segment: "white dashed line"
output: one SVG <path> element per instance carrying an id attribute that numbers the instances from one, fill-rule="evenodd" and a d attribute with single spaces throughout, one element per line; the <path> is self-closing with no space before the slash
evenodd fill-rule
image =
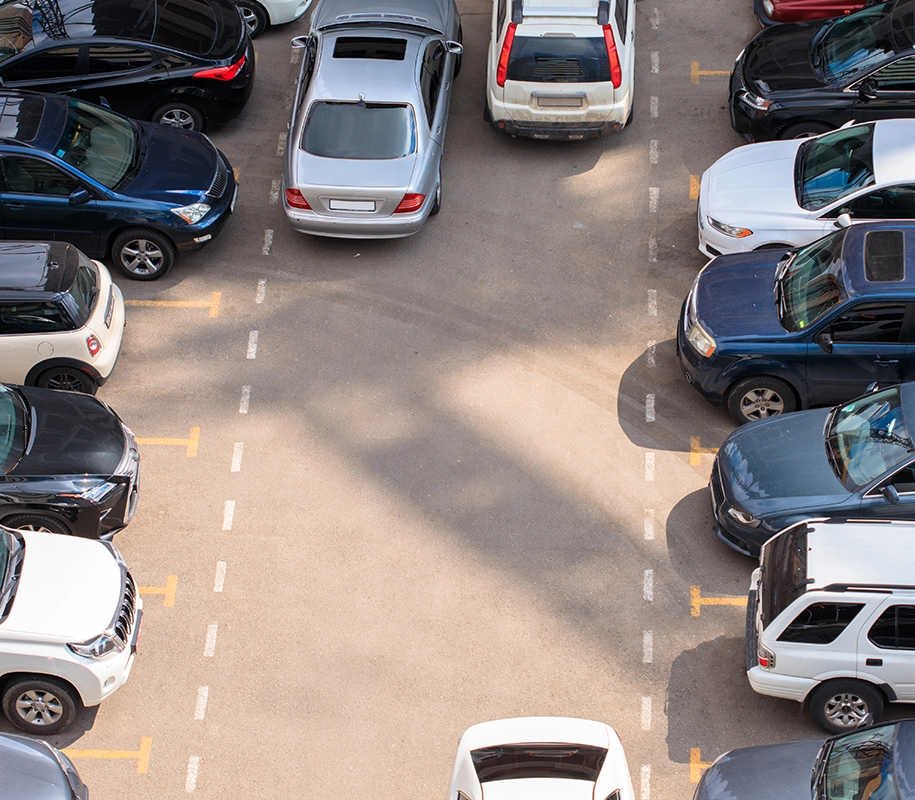
<path id="1" fill-rule="evenodd" d="M 190 756 L 188 764 L 186 782 L 186 790 L 189 794 L 195 791 L 197 784 L 200 760 L 199 756 Z"/>
<path id="2" fill-rule="evenodd" d="M 650 785 L 651 769 L 650 765 L 641 765 L 641 773 L 640 800 L 650 800 Z"/>
<path id="3" fill-rule="evenodd" d="M 654 139 L 649 141 L 649 158 L 650 164 L 657 164 L 659 161 L 659 141 Z"/>
<path id="4" fill-rule="evenodd" d="M 204 653 L 204 657 L 212 657 L 214 656 L 217 637 L 218 624 L 213 624 L 208 625 Z"/>
<path id="5" fill-rule="evenodd" d="M 264 231 L 264 243 L 262 249 L 262 254 L 265 256 L 269 255 L 272 245 L 274 236 L 274 232 L 271 228 Z"/>
<path id="6" fill-rule="evenodd" d="M 653 602 L 653 569 L 648 569 L 644 571 L 643 582 L 643 599 L 649 602 Z"/>
<path id="7" fill-rule="evenodd" d="M 655 454 L 653 451 L 645 452 L 645 482 L 653 482 L 655 477 Z"/>
<path id="8" fill-rule="evenodd" d="M 276 152 L 276 156 L 284 156 L 287 140 L 287 132 L 283 132 L 279 134 Z"/>
<path id="9" fill-rule="evenodd" d="M 657 316 L 657 290 L 653 289 L 649 289 L 647 292 L 647 311 L 649 316 Z"/>
<path id="10" fill-rule="evenodd" d="M 291 64 L 295 64 L 299 62 L 301 48 L 295 47 L 291 48 L 290 61 Z"/>
<path id="11" fill-rule="evenodd" d="M 247 351 L 247 359 L 255 359 L 257 354 L 258 332 L 259 331 L 255 330 L 249 333 L 249 337 Z"/>
<path id="12" fill-rule="evenodd" d="M 235 442 L 233 450 L 233 454 L 231 464 L 231 472 L 238 472 L 241 470 L 241 466 L 243 451 L 243 442 Z"/>
<path id="13" fill-rule="evenodd" d="M 659 115 L 659 98 L 656 96 L 650 96 L 650 116 L 653 118 L 657 118 Z"/>
<path id="14" fill-rule="evenodd" d="M 643 631 L 643 663 L 652 663 L 653 659 L 653 631 Z"/>
<path id="15" fill-rule="evenodd" d="M 260 279 L 258 282 L 255 297 L 255 304 L 261 304 L 264 302 L 266 293 L 266 279 Z"/>
<path id="16" fill-rule="evenodd" d="M 223 592 L 226 574 L 227 563 L 223 561 L 219 561 L 216 566 L 216 570 L 213 590 L 215 593 L 219 593 Z"/>
<path id="17" fill-rule="evenodd" d="M 651 187 L 649 190 L 649 213 L 657 213 L 660 190 L 658 187 Z"/>
<path id="18" fill-rule="evenodd" d="M 269 196 L 269 205 L 277 205 L 279 200 L 279 196 L 281 184 L 281 181 L 278 179 L 274 179 L 271 184 L 271 188 Z"/>
<path id="19" fill-rule="evenodd" d="M 647 347 L 646 356 L 647 366 L 650 368 L 654 368 L 656 365 L 656 341 L 649 341 Z"/>
<path id="20" fill-rule="evenodd" d="M 251 385 L 246 385 L 242 387 L 239 409 L 239 414 L 248 414 L 250 405 L 251 389 Z"/>
<path id="21" fill-rule="evenodd" d="M 654 235 L 650 235 L 648 240 L 649 262 L 652 263 L 657 263 L 657 250 L 658 252 L 657 240 Z"/>
<path id="22" fill-rule="evenodd" d="M 641 729 L 647 731 L 651 730 L 652 716 L 652 702 L 650 696 L 643 696 L 641 699 Z"/>
<path id="23" fill-rule="evenodd" d="M 654 422 L 656 418 L 655 415 L 655 396 L 652 392 L 646 395 L 645 404 L 645 420 L 647 423 Z"/>
<path id="24" fill-rule="evenodd" d="M 659 51 L 653 51 L 650 53 L 651 67 L 651 73 L 655 74 L 659 73 Z"/>
<path id="25" fill-rule="evenodd" d="M 222 527 L 222 531 L 227 531 L 232 529 L 235 507 L 235 500 L 226 500 L 224 508 L 224 517 Z"/>
<path id="26" fill-rule="evenodd" d="M 660 19 L 659 14 L 659 8 L 653 8 L 650 18 L 650 24 L 652 30 L 657 30 L 659 26 Z"/>
<path id="27" fill-rule="evenodd" d="M 199 686 L 195 708 L 194 719 L 197 720 L 204 720 L 208 698 L 208 686 Z"/>
<path id="28" fill-rule="evenodd" d="M 654 509 L 646 508 L 644 518 L 644 540 L 654 540 L 655 514 Z"/>

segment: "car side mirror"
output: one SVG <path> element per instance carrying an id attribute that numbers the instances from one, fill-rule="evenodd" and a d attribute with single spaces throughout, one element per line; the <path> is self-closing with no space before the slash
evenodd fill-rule
<path id="1" fill-rule="evenodd" d="M 463 45 L 457 42 L 448 40 L 444 43 L 448 53 L 455 55 L 460 55 L 463 51 Z"/>
<path id="2" fill-rule="evenodd" d="M 876 88 L 870 80 L 865 80 L 859 88 L 859 98 L 865 102 L 875 100 L 877 96 Z"/>
<path id="3" fill-rule="evenodd" d="M 88 202 L 91 198 L 90 192 L 84 188 L 78 188 L 69 195 L 69 205 L 79 205 Z"/>
<path id="4" fill-rule="evenodd" d="M 825 353 L 830 354 L 833 352 L 833 342 L 830 336 L 827 332 L 822 332 L 814 336 L 814 342 L 821 347 L 821 348 Z"/>
<path id="5" fill-rule="evenodd" d="M 309 36 L 305 35 L 296 37 L 291 40 L 291 44 L 292 48 L 297 49 L 301 49 L 307 47 L 309 42 Z"/>
<path id="6" fill-rule="evenodd" d="M 835 226 L 839 228 L 846 228 L 850 227 L 853 223 L 851 215 L 847 212 L 842 212 L 837 218 L 835 222 Z"/>
<path id="7" fill-rule="evenodd" d="M 894 505 L 900 504 L 900 499 L 897 489 L 892 485 L 887 485 L 882 490 L 881 494 L 886 501 Z"/>

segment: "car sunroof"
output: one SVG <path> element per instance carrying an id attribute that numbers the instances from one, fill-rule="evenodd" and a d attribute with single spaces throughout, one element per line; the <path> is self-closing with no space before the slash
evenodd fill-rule
<path id="1" fill-rule="evenodd" d="M 333 54 L 334 58 L 370 59 L 404 61 L 407 40 L 401 39 L 370 37 L 340 37 L 336 40 Z"/>
<path id="2" fill-rule="evenodd" d="M 874 282 L 883 282 L 902 281 L 905 276 L 905 247 L 903 231 L 895 230 L 879 230 L 866 233 L 864 249 L 865 272 L 866 280 Z"/>

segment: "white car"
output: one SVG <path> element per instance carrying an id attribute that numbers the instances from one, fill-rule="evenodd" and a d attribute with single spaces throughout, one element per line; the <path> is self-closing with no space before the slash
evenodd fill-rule
<path id="1" fill-rule="evenodd" d="M 807 245 L 836 229 L 840 216 L 847 214 L 851 221 L 894 219 L 915 219 L 915 119 L 895 119 L 851 125 L 808 139 L 762 142 L 736 148 L 715 162 L 702 176 L 698 209 L 699 249 L 709 257 L 730 253 Z"/>
<path id="2" fill-rule="evenodd" d="M 0 381 L 56 389 L 80 391 L 93 394 L 109 377 L 118 358 L 125 324 L 124 299 L 105 266 L 88 258 L 74 246 L 61 242 L 0 242 Z"/>
<path id="3" fill-rule="evenodd" d="M 605 723 L 564 717 L 526 717 L 485 722 L 470 727 L 460 738 L 448 800 L 634 800 L 632 784 L 622 745 L 615 731 Z"/>
<path id="4" fill-rule="evenodd" d="M 235 0 L 235 4 L 240 10 L 244 19 L 249 35 L 253 39 L 260 35 L 268 25 L 278 25 L 288 23 L 300 18 L 308 9 L 311 5 L 313 0 Z"/>

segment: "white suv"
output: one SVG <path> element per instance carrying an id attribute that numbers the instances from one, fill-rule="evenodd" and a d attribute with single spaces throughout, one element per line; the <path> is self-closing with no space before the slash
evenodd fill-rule
<path id="1" fill-rule="evenodd" d="M 634 0 L 496 0 L 494 4 L 487 70 L 487 94 L 483 117 L 497 128 L 512 135 L 546 139 L 580 139 L 620 130 L 631 120 L 634 73 Z"/>
<path id="2" fill-rule="evenodd" d="M 0 527 L 0 694 L 4 714 L 13 725 L 31 734 L 48 735 L 61 731 L 72 722 L 79 707 L 97 705 L 127 681 L 134 660 L 141 623 L 142 605 L 136 586 L 117 549 L 111 543 L 48 533 Z"/>
<path id="3" fill-rule="evenodd" d="M 807 520 L 786 529 L 763 544 L 759 568 L 754 571 L 750 587 L 747 618 L 747 673 L 752 688 L 759 693 L 806 703 L 815 722 L 829 733 L 841 733 L 881 718 L 885 702 L 915 702 L 915 530 L 915 522 Z"/>
<path id="4" fill-rule="evenodd" d="M 249 35 L 253 39 L 260 35 L 268 25 L 286 24 L 300 18 L 310 7 L 312 0 L 235 0 L 235 4 L 240 10 L 244 19 Z"/>

